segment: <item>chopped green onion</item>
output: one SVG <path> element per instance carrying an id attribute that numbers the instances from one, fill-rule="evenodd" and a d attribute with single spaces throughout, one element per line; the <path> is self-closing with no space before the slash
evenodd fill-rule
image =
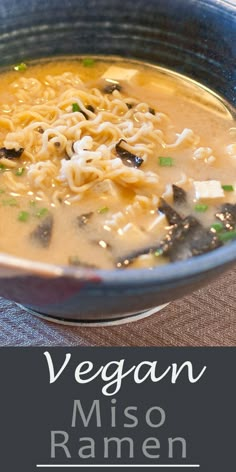
<path id="1" fill-rule="evenodd" d="M 154 252 L 154 254 L 157 258 L 158 257 L 162 255 L 163 255 L 163 250 L 160 248 L 158 249 Z"/>
<path id="2" fill-rule="evenodd" d="M 196 204 L 194 208 L 196 212 L 206 212 L 208 209 L 208 205 L 204 204 Z"/>
<path id="3" fill-rule="evenodd" d="M 16 171 L 15 175 L 18 176 L 22 176 L 25 171 L 25 168 L 23 167 L 19 167 Z"/>
<path id="4" fill-rule="evenodd" d="M 77 103 L 73 103 L 72 106 L 72 111 L 75 112 L 79 112 L 80 110 L 80 108 L 78 104 Z"/>
<path id="5" fill-rule="evenodd" d="M 5 190 L 4 189 L 0 189 L 0 194 L 6 193 L 5 192 Z"/>
<path id="6" fill-rule="evenodd" d="M 40 208 L 35 214 L 36 217 L 40 218 L 44 216 L 48 213 L 48 209 L 46 208 Z"/>
<path id="7" fill-rule="evenodd" d="M 24 71 L 27 69 L 27 65 L 26 64 L 22 62 L 23 63 L 20 63 L 14 66 L 14 70 L 17 71 L 21 71 L 19 72 Z"/>
<path id="8" fill-rule="evenodd" d="M 212 229 L 216 232 L 218 233 L 219 232 L 223 230 L 224 229 L 224 225 L 220 222 L 216 223 L 215 223 L 211 225 L 211 229 Z"/>
<path id="9" fill-rule="evenodd" d="M 5 206 L 18 206 L 18 203 L 16 199 L 14 198 L 8 198 L 10 199 L 2 200 L 2 204 Z"/>
<path id="10" fill-rule="evenodd" d="M 234 186 L 232 185 L 222 185 L 222 189 L 227 192 L 235 191 L 234 190 Z"/>
<path id="11" fill-rule="evenodd" d="M 99 214 L 103 214 L 109 211 L 109 208 L 107 207 L 103 207 L 99 209 L 98 212 Z"/>
<path id="12" fill-rule="evenodd" d="M 96 61 L 92 58 L 84 58 L 82 61 L 83 66 L 86 67 L 90 67 L 94 66 L 95 62 Z"/>
<path id="13" fill-rule="evenodd" d="M 31 199 L 29 203 L 29 204 L 31 207 L 35 207 L 37 204 L 37 202 L 35 200 Z"/>
<path id="14" fill-rule="evenodd" d="M 174 162 L 172 157 L 161 157 L 160 155 L 159 160 L 159 165 L 162 167 L 169 167 L 173 166 Z"/>
<path id="15" fill-rule="evenodd" d="M 4 172 L 6 170 L 6 166 L 4 164 L 0 163 L 0 172 Z"/>
<path id="16" fill-rule="evenodd" d="M 226 242 L 232 240 L 232 239 L 236 239 L 236 231 L 232 231 L 228 232 L 220 233 L 218 236 L 219 238 L 222 242 Z"/>
<path id="17" fill-rule="evenodd" d="M 24 222 L 28 221 L 28 220 L 30 216 L 29 212 L 25 211 L 21 211 L 18 215 L 18 220 Z"/>

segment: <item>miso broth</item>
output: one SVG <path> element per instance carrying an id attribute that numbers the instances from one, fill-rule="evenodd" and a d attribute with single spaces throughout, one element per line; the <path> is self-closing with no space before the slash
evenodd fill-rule
<path id="1" fill-rule="evenodd" d="M 164 69 L 135 61 L 126 61 L 116 58 L 99 58 L 71 57 L 16 65 L 10 70 L 2 72 L 0 79 L 0 251 L 24 258 L 55 264 L 83 266 L 108 269 L 152 267 L 198 255 L 212 250 L 236 238 L 236 125 L 230 109 L 224 101 L 204 87 L 187 78 Z"/>

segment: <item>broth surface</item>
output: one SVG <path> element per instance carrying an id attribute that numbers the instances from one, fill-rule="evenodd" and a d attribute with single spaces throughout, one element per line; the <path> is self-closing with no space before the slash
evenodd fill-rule
<path id="1" fill-rule="evenodd" d="M 227 106 L 219 97 L 189 79 L 163 69 L 134 61 L 125 61 L 114 58 L 78 58 L 46 60 L 39 63 L 21 64 L 14 70 L 2 72 L 0 79 L 0 251 L 33 260 L 64 265 L 70 264 L 109 269 L 117 267 L 151 267 L 199 254 L 182 246 L 182 234 L 178 241 L 177 258 L 175 249 L 178 228 L 172 224 L 163 208 L 163 200 L 183 219 L 190 215 L 194 218 L 193 227 L 203 238 L 216 237 L 202 253 L 236 237 L 236 217 L 236 124 Z M 222 206 L 227 203 L 233 207 L 230 227 L 222 214 Z M 182 202 L 173 197 L 173 184 L 184 191 Z M 173 237 L 174 249 L 164 245 Z M 191 226 L 189 234 L 191 241 L 195 238 Z"/>

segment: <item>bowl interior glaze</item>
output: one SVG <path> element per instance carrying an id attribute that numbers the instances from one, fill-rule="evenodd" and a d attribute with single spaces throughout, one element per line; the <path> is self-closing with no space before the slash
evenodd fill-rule
<path id="1" fill-rule="evenodd" d="M 69 0 L 65 3 L 57 0 L 0 0 L 0 36 L 1 64 L 6 65 L 28 59 L 67 54 L 102 54 L 117 55 L 149 61 L 178 71 L 198 80 L 224 96 L 230 103 L 236 103 L 235 91 L 236 73 L 235 69 L 236 51 L 235 44 L 236 38 L 235 25 L 236 5 L 234 1 L 204 0 L 137 0 L 126 0 L 125 4 L 120 0 Z"/>

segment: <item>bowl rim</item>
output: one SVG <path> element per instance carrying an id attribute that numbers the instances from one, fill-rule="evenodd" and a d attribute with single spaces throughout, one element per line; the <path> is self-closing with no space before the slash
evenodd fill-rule
<path id="1" fill-rule="evenodd" d="M 236 241 L 205 254 L 187 259 L 183 261 L 172 262 L 149 269 L 97 269 L 92 269 L 51 264 L 18 257 L 9 255 L 5 253 L 0 253 L 0 279 L 5 276 L 8 277 L 31 276 L 52 278 L 59 277 L 82 280 L 86 282 L 101 282 L 108 286 L 116 285 L 121 286 L 127 286 L 166 285 L 176 282 L 190 280 L 200 275 L 231 264 L 236 263 Z"/>

